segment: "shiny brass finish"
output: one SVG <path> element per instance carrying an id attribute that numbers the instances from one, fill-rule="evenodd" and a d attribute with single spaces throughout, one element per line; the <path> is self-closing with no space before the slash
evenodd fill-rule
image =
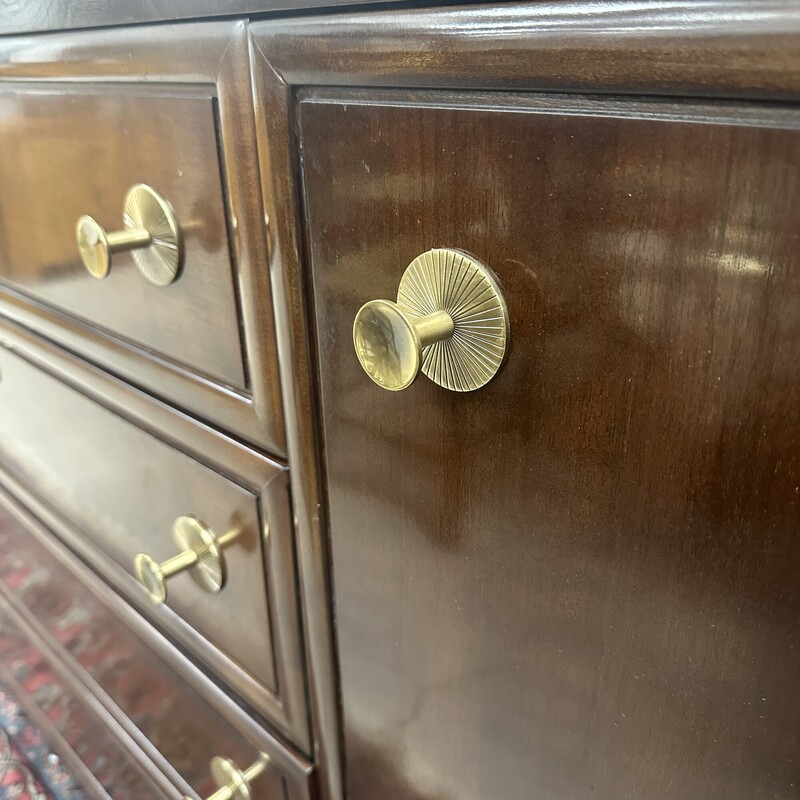
<path id="1" fill-rule="evenodd" d="M 238 768 L 234 762 L 229 759 L 217 756 L 213 758 L 210 764 L 211 775 L 219 788 L 205 800 L 251 800 L 250 784 L 265 770 L 270 761 L 269 755 L 262 753 L 256 761 L 244 770 Z M 191 800 L 185 796 L 184 800 Z"/>
<path id="2" fill-rule="evenodd" d="M 385 300 L 374 300 L 364 304 L 357 314 L 353 328 L 354 343 L 358 357 L 367 374 L 379 385 L 388 390 L 396 391 L 404 389 L 414 381 L 420 369 L 423 349 L 452 335 L 454 330 L 453 320 L 447 313 L 439 311 L 416 319 L 395 303 Z"/>
<path id="3" fill-rule="evenodd" d="M 368 301 L 357 313 L 353 328 L 354 346 L 361 365 L 373 381 L 387 390 L 398 391 L 407 388 L 421 370 L 436 383 L 453 391 L 472 391 L 485 385 L 499 370 L 506 352 L 509 328 L 506 305 L 496 280 L 487 267 L 466 254 L 450 249 L 433 249 L 419 256 L 408 266 L 401 280 L 396 303 L 386 300 Z"/>
<path id="4" fill-rule="evenodd" d="M 94 277 L 101 279 L 106 277 L 111 267 L 112 253 L 130 251 L 137 266 L 146 279 L 155 285 L 164 286 L 172 282 L 178 274 L 182 260 L 182 251 L 180 233 L 173 211 L 167 200 L 146 184 L 136 184 L 128 192 L 125 199 L 123 214 L 124 230 L 109 233 L 91 216 L 85 215 L 79 219 L 76 228 L 78 248 L 85 267 Z"/>
<path id="5" fill-rule="evenodd" d="M 238 534 L 238 530 L 232 531 L 218 538 L 202 521 L 190 516 L 182 516 L 175 520 L 173 527 L 173 540 L 181 552 L 160 563 L 147 554 L 141 552 L 135 557 L 134 566 L 136 577 L 147 591 L 150 598 L 156 605 L 167 601 L 167 579 L 179 573 L 189 570 L 196 583 L 209 593 L 217 593 L 223 588 L 226 578 L 225 562 L 222 550 L 234 540 Z"/>

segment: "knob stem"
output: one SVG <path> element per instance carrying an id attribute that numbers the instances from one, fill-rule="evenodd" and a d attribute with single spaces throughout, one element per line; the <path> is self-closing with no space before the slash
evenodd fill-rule
<path id="1" fill-rule="evenodd" d="M 270 761 L 268 754 L 262 753 L 255 762 L 243 770 L 238 767 L 232 760 L 218 756 L 211 760 L 211 770 L 213 778 L 220 788 L 206 798 L 206 800 L 252 800 L 251 782 L 264 772 Z"/>
<path id="2" fill-rule="evenodd" d="M 155 604 L 161 604 L 167 600 L 167 579 L 179 573 L 188 571 L 205 592 L 216 593 L 222 589 L 226 580 L 226 565 L 222 550 L 231 544 L 239 535 L 241 530 L 238 526 L 218 538 L 201 520 L 191 516 L 182 516 L 175 520 L 173 527 L 173 539 L 180 551 L 160 563 L 145 553 L 139 553 L 134 560 L 134 570 L 137 578 L 144 587 Z"/>
<path id="3" fill-rule="evenodd" d="M 185 570 L 190 568 L 196 564 L 199 558 L 199 553 L 195 550 L 185 550 L 171 557 L 160 564 L 159 567 L 164 579 L 166 579 Z"/>
<path id="4" fill-rule="evenodd" d="M 454 323 L 452 317 L 445 311 L 440 310 L 425 316 L 414 319 L 413 324 L 421 343 L 422 348 L 443 340 L 452 335 L 454 331 Z"/>
<path id="5" fill-rule="evenodd" d="M 105 233 L 109 250 L 113 253 L 123 252 L 145 247 L 150 245 L 152 240 L 151 233 L 147 230 L 138 228 Z"/>

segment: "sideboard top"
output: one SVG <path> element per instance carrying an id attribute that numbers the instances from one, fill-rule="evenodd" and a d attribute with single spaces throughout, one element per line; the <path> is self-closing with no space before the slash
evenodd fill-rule
<path id="1" fill-rule="evenodd" d="M 128 0 L 0 0 L 0 35 L 18 34 L 123 25 L 262 14 L 296 12 L 308 9 L 319 9 L 334 7 L 385 3 L 389 0 Z"/>

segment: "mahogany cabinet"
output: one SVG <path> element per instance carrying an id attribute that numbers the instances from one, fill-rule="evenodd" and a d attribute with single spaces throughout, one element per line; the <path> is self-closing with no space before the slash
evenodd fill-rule
<path id="1" fill-rule="evenodd" d="M 268 0 L 137 5 L 118 0 L 57 4 L 0 0 L 0 690 L 15 697 L 88 797 L 301 800 L 743 800 L 800 798 L 800 559 L 796 542 L 800 512 L 800 12 L 795 2 L 555 3 L 335 8 Z"/>
<path id="2" fill-rule="evenodd" d="M 800 519 L 799 314 L 800 116 L 790 101 L 797 100 L 797 14 L 784 17 L 782 32 L 725 17 L 645 8 L 622 5 L 406 12 L 252 26 L 263 62 L 256 91 L 275 195 L 286 196 L 286 171 L 295 169 L 297 207 L 278 232 L 285 281 L 302 265 L 319 413 L 344 728 L 345 792 L 348 799 L 623 798 L 797 797 L 800 560 L 795 536 Z M 394 300 L 413 317 L 406 282 L 424 277 L 432 308 L 452 291 L 452 273 L 432 262 L 420 272 L 416 259 L 435 247 L 468 254 L 493 272 L 507 307 L 508 340 L 504 364 L 492 381 L 474 392 L 449 391 L 433 369 L 397 393 L 370 381 L 354 351 L 353 325 L 367 301 Z M 402 328 L 385 317 L 366 359 L 405 361 Z M 282 98 L 292 131 L 287 138 L 267 111 Z"/>

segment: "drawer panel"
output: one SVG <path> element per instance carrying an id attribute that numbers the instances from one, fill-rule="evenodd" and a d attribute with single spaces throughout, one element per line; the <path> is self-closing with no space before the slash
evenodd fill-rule
<path id="1" fill-rule="evenodd" d="M 24 485 L 34 488 L 67 524 L 79 548 L 111 574 L 151 613 L 303 745 L 307 741 L 303 697 L 287 473 L 283 467 L 258 456 L 255 460 L 258 470 L 250 486 L 225 476 L 163 440 L 164 431 L 146 431 L 14 353 L 0 348 L 0 404 L 0 461 Z M 210 593 L 194 580 L 191 569 L 167 579 L 166 604 L 153 607 L 133 578 L 135 557 L 143 552 L 160 563 L 179 552 L 172 533 L 174 520 L 186 514 L 199 518 L 218 536 L 233 539 L 222 552 L 227 580 L 220 593 Z"/>
<path id="2" fill-rule="evenodd" d="M 138 29 L 68 35 L 42 41 L 4 40 L 0 45 L 0 163 L 5 199 L 0 205 L 0 313 L 176 406 L 281 456 L 285 447 L 264 218 L 257 186 L 257 153 L 253 128 L 246 26 L 232 21 L 165 28 L 157 35 Z M 180 236 L 182 267 L 172 284 L 155 286 L 138 270 L 133 252 L 122 250 L 112 254 L 110 271 L 102 281 L 90 275 L 80 258 L 76 232 L 77 220 L 88 214 L 109 234 L 125 230 L 127 191 L 140 183 L 153 188 L 171 207 Z M 153 228 L 156 242 L 163 238 L 163 226 Z"/>
<path id="3" fill-rule="evenodd" d="M 315 317 L 350 800 L 387 796 L 599 800 L 775 797 L 797 797 L 800 648 L 800 551 L 798 547 L 800 332 L 800 116 L 798 109 L 525 95 L 314 89 L 302 95 L 297 112 L 302 142 L 309 262 Z M 367 377 L 353 350 L 353 320 L 363 303 L 380 297 L 395 301 L 405 267 L 431 248 L 459 248 L 494 270 L 508 305 L 510 345 L 504 365 L 491 382 L 474 392 L 450 392 L 423 374 L 404 391 L 386 392 Z M 458 64 L 434 28 L 420 47 Z M 359 55 L 333 46 L 323 54 L 337 69 Z M 446 291 L 445 271 L 427 275 Z"/>
<path id="4" fill-rule="evenodd" d="M 22 686 L 30 686 L 34 701 L 58 722 L 68 712 L 77 716 L 76 729 L 91 718 L 85 707 L 93 702 L 99 709 L 89 730 L 78 733 L 64 725 L 64 736 L 114 798 L 154 796 L 153 782 L 162 784 L 157 796 L 177 797 L 191 789 L 203 798 L 216 788 L 209 775 L 209 760 L 219 754 L 245 766 L 264 752 L 270 757 L 270 766 L 252 783 L 253 798 L 309 799 L 309 766 L 281 748 L 275 740 L 251 723 L 242 731 L 235 721 L 244 716 L 214 694 L 214 687 L 154 633 L 157 651 L 141 637 L 146 623 L 116 598 L 47 532 L 8 496 L 0 498 L 0 602 L 8 607 L 0 634 L 4 664 Z M 128 752 L 127 765 L 112 770 L 101 758 L 116 742 L 124 742 Z M 97 735 L 101 723 L 97 717 L 105 719 L 108 743 L 103 747 Z M 54 698 L 62 712 L 53 714 L 48 705 Z M 151 776 L 136 783 L 131 775 L 146 772 Z M 19 633 L 21 624 L 29 629 L 28 641 Z"/>
<path id="5" fill-rule="evenodd" d="M 0 132 L 0 168 L 5 190 L 15 201 L 3 204 L 0 214 L 0 277 L 34 298 L 203 375 L 241 390 L 247 386 L 227 231 L 212 97 L 148 96 L 124 89 L 86 95 L 80 89 L 55 92 L 4 91 L 0 82 L 0 117 L 7 121 Z M 122 227 L 123 200 L 129 187 L 139 182 L 151 185 L 170 202 L 181 229 L 185 263 L 176 281 L 168 286 L 154 286 L 138 271 L 130 253 L 114 254 L 108 277 L 101 281 L 91 276 L 81 262 L 76 242 L 76 222 L 82 214 L 91 215 L 110 232 Z"/>

